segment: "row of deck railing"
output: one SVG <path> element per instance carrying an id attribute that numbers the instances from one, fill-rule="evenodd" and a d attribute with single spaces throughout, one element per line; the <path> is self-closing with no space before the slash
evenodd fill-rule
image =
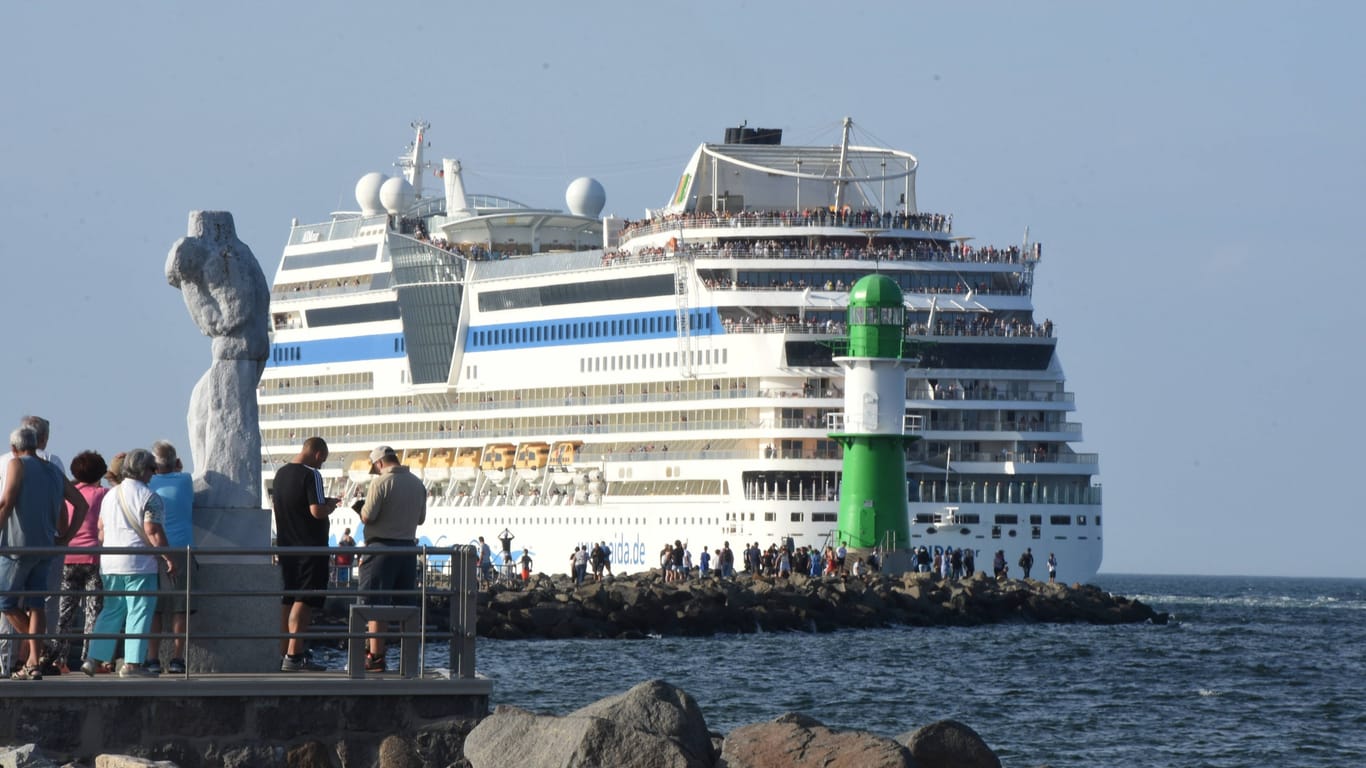
<path id="1" fill-rule="evenodd" d="M 363 595 L 371 605 L 387 605 L 395 598 L 420 610 L 417 632 L 391 631 L 350 633 L 344 623 L 339 626 L 324 623 L 316 611 L 310 631 L 287 635 L 275 625 L 245 627 L 240 630 L 212 632 L 198 629 L 196 616 L 208 598 L 255 598 L 279 605 L 283 589 L 203 588 L 195 583 L 196 568 L 187 569 L 183 592 L 187 608 L 186 627 L 183 635 L 171 632 L 86 634 L 82 631 L 0 634 L 0 646 L 32 638 L 44 640 L 67 640 L 77 649 L 84 641 L 103 638 L 119 640 L 135 637 L 160 639 L 164 645 L 177 637 L 183 637 L 187 651 L 197 642 L 302 639 L 315 644 L 321 641 L 361 643 L 371 637 L 384 637 L 393 646 L 411 641 L 420 644 L 418 677 L 425 674 L 428 655 L 439 648 L 449 649 L 442 675 L 454 679 L 472 679 L 475 675 L 476 595 L 476 551 L 473 547 L 385 546 L 383 556 L 411 556 L 419 559 L 418 583 L 413 590 L 363 590 L 350 586 L 343 589 L 291 590 L 287 593 L 298 598 L 322 595 L 352 601 Z M 265 557 L 351 554 L 354 560 L 368 552 L 364 547 L 110 547 L 88 548 L 56 547 L 0 547 L 0 556 L 63 557 L 70 554 L 182 555 L 187 563 L 194 557 L 217 563 L 262 563 Z M 93 596 L 170 596 L 181 591 L 67 591 L 51 584 L 46 591 L 6 591 L 11 597 L 69 597 L 77 599 Z M 429 598 L 445 598 L 449 609 L 448 630 L 437 634 L 430 626 Z M 197 674 L 187 669 L 186 678 Z"/>

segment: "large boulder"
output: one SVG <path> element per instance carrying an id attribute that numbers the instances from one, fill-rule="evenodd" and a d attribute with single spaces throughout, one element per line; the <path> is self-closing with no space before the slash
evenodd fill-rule
<path id="1" fill-rule="evenodd" d="M 686 754 L 678 742 L 666 735 L 646 732 L 596 716 L 572 716 L 560 717 L 539 715 L 509 706 L 500 706 L 473 730 L 465 740 L 464 755 L 472 768 L 503 768 L 508 765 L 524 768 L 577 768 L 581 766 L 636 766 L 640 768 L 711 768 L 711 762 L 699 760 Z"/>
<path id="2" fill-rule="evenodd" d="M 570 714 L 569 717 L 597 717 L 612 721 L 618 725 L 644 732 L 669 737 L 677 742 L 685 754 L 702 764 L 711 765 L 714 759 L 710 735 L 703 715 L 695 700 L 688 694 L 664 681 L 655 679 L 639 683 L 624 693 L 594 702 Z"/>
<path id="3" fill-rule="evenodd" d="M 873 768 L 917 768 L 910 752 L 894 740 L 863 731 L 836 731 L 806 715 L 788 713 L 770 722 L 739 727 L 726 736 L 717 768 Z"/>
<path id="4" fill-rule="evenodd" d="M 1000 760 L 984 741 L 972 728 L 953 720 L 942 720 L 925 726 L 915 731 L 903 734 L 896 739 L 907 747 L 919 768 L 1001 768 Z"/>

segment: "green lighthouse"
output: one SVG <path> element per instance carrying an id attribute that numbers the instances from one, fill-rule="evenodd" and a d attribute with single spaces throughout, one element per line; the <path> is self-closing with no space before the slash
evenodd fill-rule
<path id="1" fill-rule="evenodd" d="M 904 445 L 919 438 L 906 432 L 906 368 L 911 362 L 903 357 L 905 307 L 900 287 L 887 276 L 872 274 L 859 279 L 850 290 L 847 314 L 847 348 L 833 360 L 845 370 L 843 429 L 829 435 L 844 447 L 837 535 L 838 542 L 853 550 L 881 548 L 886 556 L 910 546 Z"/>

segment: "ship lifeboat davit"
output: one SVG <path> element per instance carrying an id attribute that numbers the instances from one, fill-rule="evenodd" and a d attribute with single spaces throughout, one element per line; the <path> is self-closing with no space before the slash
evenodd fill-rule
<path id="1" fill-rule="evenodd" d="M 565 485 L 575 482 L 575 475 L 574 464 L 579 450 L 583 445 L 582 441 L 575 440 L 573 441 L 557 441 L 550 448 L 546 471 L 553 483 L 557 485 Z"/>
<path id="2" fill-rule="evenodd" d="M 363 455 L 354 459 L 351 463 L 348 469 L 348 476 L 351 481 L 358 484 L 368 484 L 371 479 L 370 471 L 371 467 L 371 463 L 367 455 Z"/>
<path id="3" fill-rule="evenodd" d="M 454 459 L 454 449 L 445 449 L 434 449 L 423 473 L 423 478 L 429 482 L 443 482 L 451 478 L 451 469 Z"/>
<path id="4" fill-rule="evenodd" d="M 522 480 L 533 481 L 538 480 L 544 472 L 548 462 L 550 451 L 549 444 L 542 442 L 526 442 L 518 446 L 514 465 L 518 475 Z"/>
<path id="5" fill-rule="evenodd" d="M 472 481 L 476 479 L 479 471 L 482 451 L 480 447 L 463 447 L 457 449 L 454 463 L 450 470 L 450 477 L 455 482 L 463 483 Z"/>
<path id="6" fill-rule="evenodd" d="M 480 467 L 486 476 L 495 481 L 502 481 L 513 468 L 516 454 L 516 445 L 508 443 L 493 443 L 485 446 L 482 456 Z"/>

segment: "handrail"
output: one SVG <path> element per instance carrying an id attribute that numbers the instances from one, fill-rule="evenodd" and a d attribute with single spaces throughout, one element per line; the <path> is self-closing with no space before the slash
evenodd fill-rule
<path id="1" fill-rule="evenodd" d="M 477 581 L 474 567 L 479 555 L 473 546 L 441 547 L 414 545 L 410 547 L 384 546 L 384 556 L 409 554 L 421 558 L 428 567 L 420 568 L 418 586 L 411 590 L 362 590 L 358 589 L 288 590 L 288 594 L 297 596 L 370 597 L 410 597 L 419 601 L 425 628 L 427 596 L 447 596 L 450 610 L 450 648 L 447 666 L 451 679 L 471 679 L 475 676 L 474 649 Z M 0 556 L 18 555 L 46 557 L 72 554 L 183 555 L 188 563 L 191 557 L 220 559 L 245 558 L 349 554 L 356 555 L 374 554 L 376 550 L 360 547 L 73 547 L 0 547 Z M 288 634 L 277 630 L 217 632 L 192 632 L 193 621 L 187 621 L 185 632 L 112 633 L 56 632 L 28 633 L 11 632 L 0 637 L 12 641 L 35 639 L 50 640 L 124 639 L 131 637 L 166 640 L 182 637 L 187 647 L 195 640 L 243 640 L 295 638 L 309 640 L 339 638 L 336 631 L 312 631 Z M 195 601 L 210 597 L 245 597 L 278 598 L 287 592 L 283 589 L 203 589 L 194 585 L 192 568 L 184 585 L 187 614 L 193 614 Z M 157 597 L 178 594 L 181 590 L 130 590 L 68 591 L 59 586 L 40 591 L 11 590 L 5 594 L 20 597 L 152 595 Z M 344 627 L 343 636 L 349 641 L 363 641 L 372 637 L 417 639 L 425 648 L 426 632 L 386 631 L 351 635 Z M 432 561 L 449 557 L 447 587 L 432 584 Z"/>

